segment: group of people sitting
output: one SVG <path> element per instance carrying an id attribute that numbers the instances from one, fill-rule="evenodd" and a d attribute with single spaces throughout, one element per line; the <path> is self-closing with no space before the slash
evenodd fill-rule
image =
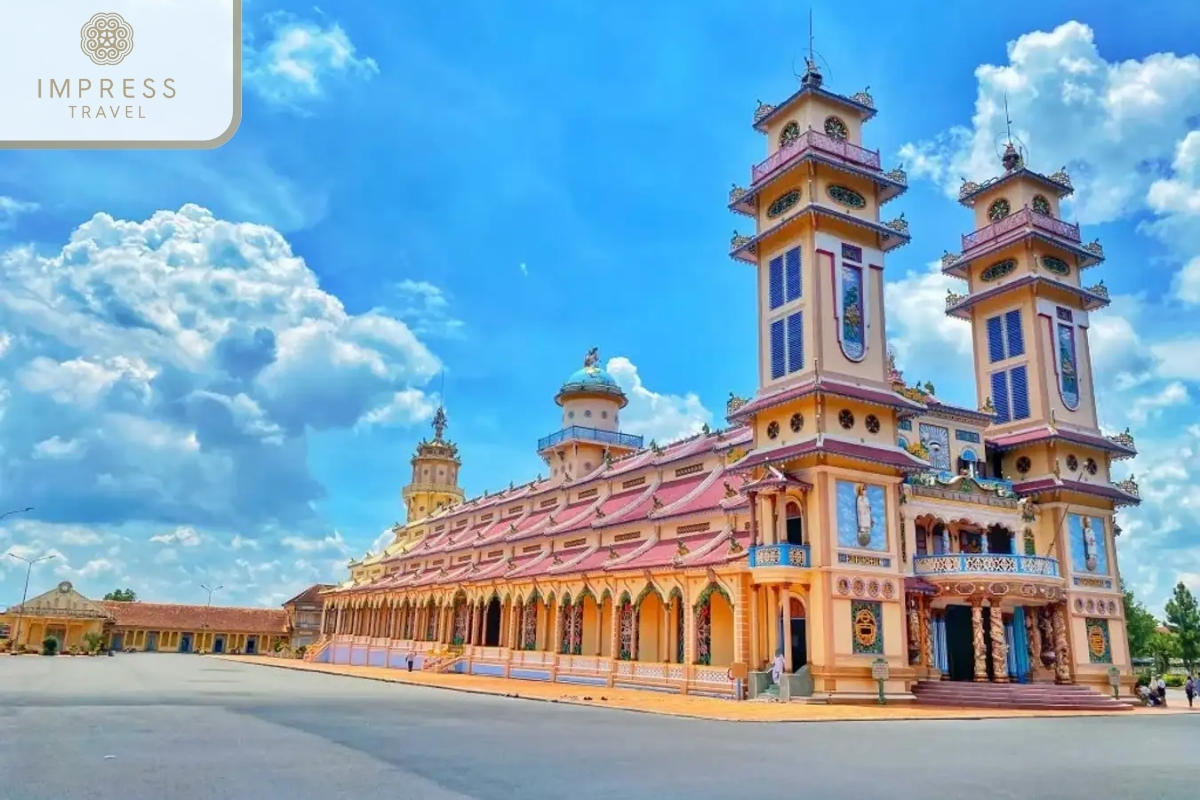
<path id="1" fill-rule="evenodd" d="M 1137 693 L 1140 700 L 1147 706 L 1165 706 L 1167 702 L 1167 685 L 1164 677 L 1160 675 L 1156 678 L 1152 678 L 1148 684 L 1137 686 Z M 1197 693 L 1200 689 L 1200 683 L 1192 675 L 1188 675 L 1183 687 L 1190 708 L 1192 707 Z"/>

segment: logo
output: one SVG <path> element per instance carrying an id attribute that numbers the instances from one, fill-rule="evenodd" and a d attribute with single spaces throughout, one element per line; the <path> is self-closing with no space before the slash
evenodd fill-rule
<path id="1" fill-rule="evenodd" d="M 81 49 L 94 64 L 102 66 L 119 64 L 132 52 L 134 44 L 134 32 L 132 26 L 118 13 L 96 13 L 83 26 L 80 33 Z"/>

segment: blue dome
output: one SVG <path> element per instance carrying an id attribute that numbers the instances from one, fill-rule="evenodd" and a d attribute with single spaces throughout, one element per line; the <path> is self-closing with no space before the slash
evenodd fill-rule
<path id="1" fill-rule="evenodd" d="M 570 375 L 564 383 L 564 388 L 571 387 L 602 387 L 619 388 L 617 382 L 610 373 L 598 367 L 580 369 Z"/>

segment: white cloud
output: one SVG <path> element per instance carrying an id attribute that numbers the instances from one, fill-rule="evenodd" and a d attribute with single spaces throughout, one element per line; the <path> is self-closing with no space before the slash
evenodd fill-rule
<path id="1" fill-rule="evenodd" d="M 449 314 L 449 301 L 442 289 L 428 282 L 406 279 L 397 284 L 395 288 L 398 302 L 394 308 L 389 308 L 395 315 L 410 325 L 415 333 L 422 336 L 435 336 L 447 338 L 457 338 L 463 335 L 464 323 Z"/>
<path id="2" fill-rule="evenodd" d="M 268 14 L 269 39 L 262 48 L 255 47 L 251 39 L 244 47 L 245 62 L 244 77 L 246 84 L 268 103 L 298 111 L 303 104 L 324 97 L 331 83 L 354 79 L 366 80 L 378 73 L 380 69 L 373 58 L 360 56 L 346 32 L 337 24 L 322 25 L 283 13 Z"/>
<path id="3" fill-rule="evenodd" d="M 200 545 L 202 541 L 202 537 L 192 527 L 182 526 L 168 533 L 160 534 L 150 537 L 149 541 L 161 544 L 173 545 L 177 545 L 185 547 L 196 547 Z"/>
<path id="4" fill-rule="evenodd" d="M 947 290 L 962 291 L 962 281 L 942 274 L 940 262 L 933 262 L 922 272 L 910 272 L 902 278 L 885 284 L 885 303 L 889 333 L 889 344 L 894 348 L 899 366 L 914 371 L 925 365 L 935 366 L 939 375 L 972 375 L 971 328 L 965 321 L 943 315 Z M 930 377 L 912 373 L 906 378 L 923 382 Z"/>
<path id="5" fill-rule="evenodd" d="M 353 431 L 364 425 L 400 425 L 432 414 L 432 401 L 422 388 L 443 368 L 439 360 L 404 322 L 380 309 L 350 314 L 275 229 L 220 220 L 202 207 L 189 205 L 136 222 L 98 214 L 75 230 L 57 253 L 22 247 L 0 252 L 0 320 L 5 321 L 0 362 L 0 449 L 5 459 L 5 480 L 0 483 L 0 509 L 35 506 L 36 513 L 0 522 L 0 553 L 13 546 L 21 554 L 56 553 L 55 570 L 97 596 L 119 585 L 132 585 L 147 599 L 192 599 L 201 582 L 226 585 L 225 602 L 299 591 L 302 581 L 335 579 L 349 547 L 340 537 L 327 542 L 327 526 L 316 509 L 325 491 L 310 469 L 308 447 L 313 432 Z M 254 565 L 290 563 L 299 550 L 326 554 L 312 560 L 321 574 L 269 573 Z M 0 578 L 1 603 L 12 593 L 11 579 Z M 248 553 L 257 560 L 247 568 L 235 559 Z"/>
<path id="6" fill-rule="evenodd" d="M 1148 190 L 1172 158 L 1200 110 L 1200 57 L 1159 53 L 1140 60 L 1109 63 L 1100 56 L 1091 27 L 1072 20 L 1050 31 L 1027 33 L 1008 45 L 1008 65 L 982 65 L 976 69 L 979 91 L 971 127 L 957 127 L 929 141 L 906 144 L 900 153 L 914 176 L 927 177 L 943 184 L 953 197 L 962 179 L 982 180 L 992 177 L 1000 170 L 996 144 L 1005 131 L 1005 96 L 1016 134 L 1029 149 L 1031 160 L 1051 171 L 1067 165 L 1076 188 L 1076 214 L 1085 225 L 1111 221 L 1145 206 Z"/>
<path id="7" fill-rule="evenodd" d="M 661 444 L 698 433 L 704 425 L 712 423 L 712 413 L 705 408 L 696 394 L 689 392 L 683 395 L 660 394 L 647 389 L 643 383 L 636 367 L 627 357 L 613 357 L 607 363 L 606 369 L 616 380 L 628 397 L 628 405 L 621 413 L 621 429 L 630 433 L 643 435 L 647 440 L 655 440 Z"/>
<path id="8" fill-rule="evenodd" d="M 0 196 L 0 230 L 11 228 L 15 223 L 18 216 L 36 211 L 40 206 L 36 203 L 19 201 L 7 196 Z"/>

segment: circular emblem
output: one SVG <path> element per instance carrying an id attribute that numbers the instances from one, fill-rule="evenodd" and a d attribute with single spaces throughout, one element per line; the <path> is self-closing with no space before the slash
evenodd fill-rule
<path id="1" fill-rule="evenodd" d="M 856 638 L 860 646 L 864 648 L 869 648 L 875 645 L 878 633 L 875 616 L 870 609 L 860 609 L 854 618 L 854 629 Z"/>
<path id="2" fill-rule="evenodd" d="M 858 596 L 860 596 L 864 593 L 865 589 L 865 582 L 860 578 L 856 578 L 853 582 L 853 593 Z"/>
<path id="3" fill-rule="evenodd" d="M 103 66 L 120 64 L 132 51 L 134 32 L 131 26 L 118 13 L 97 13 L 82 26 L 81 33 L 81 49 L 93 63 Z"/>
<path id="4" fill-rule="evenodd" d="M 891 599 L 895 593 L 895 588 L 893 583 L 887 580 L 882 587 L 882 593 L 884 598 Z"/>
<path id="5" fill-rule="evenodd" d="M 878 581 L 873 580 L 868 583 L 867 591 L 868 595 L 873 598 L 878 597 L 880 592 L 880 586 Z"/>
<path id="6" fill-rule="evenodd" d="M 837 589 L 840 594 L 847 595 L 850 593 L 851 589 L 849 580 L 843 577 L 838 579 L 837 584 Z"/>
<path id="7" fill-rule="evenodd" d="M 776 198 L 770 205 L 767 212 L 768 217 L 772 218 L 777 217 L 794 207 L 801 198 L 801 192 L 797 189 L 793 189 Z"/>
<path id="8" fill-rule="evenodd" d="M 1089 613 L 1095 611 L 1095 603 L 1093 599 L 1088 599 L 1086 603 L 1086 609 Z"/>
<path id="9" fill-rule="evenodd" d="M 67 593 L 71 591 L 73 587 L 69 581 L 64 581 L 57 585 L 57 590 L 61 593 Z"/>
<path id="10" fill-rule="evenodd" d="M 1074 603 L 1076 611 L 1082 612 L 1084 607 L 1083 599 L 1076 597 Z"/>

